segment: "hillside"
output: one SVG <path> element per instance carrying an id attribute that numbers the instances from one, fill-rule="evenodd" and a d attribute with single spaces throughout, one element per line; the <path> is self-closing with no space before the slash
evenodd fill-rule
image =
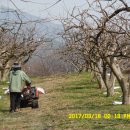
<path id="1" fill-rule="evenodd" d="M 37 35 L 37 37 L 43 36 L 44 34 L 45 43 L 48 45 L 50 43 L 52 47 L 52 43 L 53 44 L 53 48 L 50 49 L 54 49 L 58 47 L 60 46 L 58 45 L 62 45 L 63 41 L 61 40 L 63 40 L 59 35 L 63 30 L 63 25 L 59 23 L 60 22 L 56 23 L 45 17 L 46 18 L 41 18 L 30 14 L 25 12 L 21 12 L 21 11 L 8 8 L 4 7 L 0 7 L 0 25 L 1 27 L 10 28 L 16 26 L 16 27 L 20 25 L 15 23 L 21 23 L 21 19 L 24 24 L 22 24 L 21 28 L 24 29 L 34 28 L 35 26 L 35 31 Z"/>
<path id="2" fill-rule="evenodd" d="M 115 100 L 120 100 L 120 94 L 117 94 L 113 97 L 105 97 L 100 89 L 99 90 L 96 81 L 92 81 L 92 75 L 88 73 L 83 73 L 81 74 L 71 74 L 58 76 L 44 77 L 39 77 L 33 78 L 33 84 L 37 86 L 41 86 L 45 89 L 46 93 L 45 95 L 41 95 L 39 100 L 40 108 L 38 109 L 25 108 L 20 111 L 21 112 L 11 113 L 8 112 L 9 101 L 9 97 L 5 96 L 0 101 L 0 130 L 130 130 L 130 118 L 124 116 L 124 114 L 129 114 L 130 108 L 129 106 L 118 105 L 114 105 L 111 103 Z M 2 95 L 2 88 L 5 84 L 0 84 L 0 95 Z M 115 114 L 120 114 L 121 116 L 120 118 Z M 110 114 L 112 116 L 109 118 Z M 84 116 L 82 115 L 87 114 Z"/>

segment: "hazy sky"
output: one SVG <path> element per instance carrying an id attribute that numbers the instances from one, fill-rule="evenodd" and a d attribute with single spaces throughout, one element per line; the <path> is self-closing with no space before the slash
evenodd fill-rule
<path id="1" fill-rule="evenodd" d="M 0 5 L 2 8 L 2 6 L 10 8 L 14 8 L 15 10 L 15 5 L 14 7 L 13 3 L 21 10 L 37 16 L 48 16 L 52 17 L 57 16 L 63 16 L 66 12 L 67 11 L 72 10 L 74 6 L 79 6 L 81 8 L 85 8 L 86 4 L 86 0 L 62 0 L 58 2 L 58 0 L 23 0 L 23 1 L 21 0 L 0 0 L 1 1 Z M 22 2 L 24 1 L 28 1 L 26 2 Z M 57 5 L 56 3 L 57 1 Z"/>
<path id="2" fill-rule="evenodd" d="M 61 17 L 66 16 L 67 12 L 72 10 L 74 6 L 78 7 L 81 10 L 87 8 L 87 4 L 86 0 L 0 0 L 0 7 L 4 7 L 16 9 L 16 8 L 20 9 L 20 10 L 36 16 L 40 16 L 42 18 L 46 18 L 46 17 L 50 18 Z M 103 0 L 101 0 L 101 3 L 104 5 L 108 3 L 110 3 L 108 2 Z M 126 0 L 124 1 L 130 2 L 130 0 Z M 91 4 L 91 2 L 94 0 L 89 0 Z M 110 2 L 115 1 L 113 0 L 111 1 Z M 23 2 L 24 1 L 26 2 Z"/>

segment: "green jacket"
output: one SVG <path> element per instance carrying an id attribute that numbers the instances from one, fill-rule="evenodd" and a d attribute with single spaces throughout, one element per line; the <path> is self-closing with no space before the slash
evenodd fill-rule
<path id="1" fill-rule="evenodd" d="M 26 82 L 31 83 L 31 81 L 29 77 L 28 77 L 24 71 L 20 70 L 15 70 L 17 71 L 11 70 L 13 71 L 10 71 L 9 75 L 9 79 L 10 85 L 9 86 L 10 92 L 21 92 L 25 84 L 25 81 L 28 81 Z"/>

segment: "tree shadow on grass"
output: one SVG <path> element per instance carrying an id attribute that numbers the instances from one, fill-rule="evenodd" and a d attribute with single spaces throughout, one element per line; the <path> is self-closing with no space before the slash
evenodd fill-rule
<path id="1" fill-rule="evenodd" d="M 113 105 L 111 104 L 106 105 L 94 104 L 82 104 L 84 105 L 78 104 L 72 104 L 65 107 L 57 109 L 60 110 L 67 110 L 65 109 L 69 110 L 68 109 L 76 111 L 74 110 L 91 110 L 91 111 L 95 110 L 99 111 L 106 110 L 113 107 Z"/>
<path id="2" fill-rule="evenodd" d="M 75 81 L 66 83 L 63 85 L 68 86 L 68 85 L 71 86 L 75 86 L 76 88 L 80 86 L 87 86 L 85 87 L 89 88 L 97 86 L 97 82 L 94 82 L 83 80 L 84 81 L 80 80 L 82 81 Z"/>

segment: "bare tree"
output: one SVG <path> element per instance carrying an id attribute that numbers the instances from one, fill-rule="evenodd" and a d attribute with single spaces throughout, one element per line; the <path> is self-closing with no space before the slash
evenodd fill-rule
<path id="1" fill-rule="evenodd" d="M 130 104 L 129 84 L 126 79 L 129 79 L 123 73 L 123 71 L 122 66 L 123 66 L 122 62 L 124 62 L 128 60 L 129 59 L 129 55 L 125 53 L 130 48 L 125 46 L 128 45 L 130 37 L 129 32 L 129 22 L 127 12 L 130 12 L 130 7 L 128 7 L 127 3 L 122 0 L 120 2 L 120 7 L 115 6 L 116 2 L 116 1 L 104 8 L 102 5 L 99 1 L 94 1 L 97 2 L 99 8 L 97 10 L 93 10 L 97 13 L 99 13 L 100 17 L 97 16 L 91 13 L 87 10 L 78 13 L 78 15 L 74 15 L 74 10 L 71 14 L 71 17 L 68 18 L 63 21 L 64 25 L 64 33 L 63 35 L 69 45 L 70 50 L 74 50 L 74 46 L 71 45 L 72 43 L 77 45 L 76 50 L 79 53 L 85 54 L 89 63 L 88 68 L 92 70 L 95 74 L 101 86 L 105 86 L 107 89 L 107 95 L 110 96 L 114 94 L 114 89 L 115 75 L 121 87 L 123 95 L 122 102 L 124 104 Z M 81 43 L 82 41 L 84 45 L 82 48 L 83 49 L 81 52 Z M 110 9 L 114 12 L 108 12 L 107 9 Z M 107 76 L 108 71 L 110 71 L 110 76 Z M 69 40 L 67 39 L 71 39 L 71 43 Z M 75 36 L 71 34 L 76 34 Z M 83 37 L 79 37 L 81 36 L 81 33 Z M 88 8 L 91 8 L 91 4 L 90 7 Z"/>
<path id="2" fill-rule="evenodd" d="M 16 21 L 6 21 L 6 19 L 4 19 L 4 22 L 1 22 L 0 29 L 0 41 L 1 45 L 0 50 L 0 66 L 1 80 L 5 80 L 7 76 L 13 61 L 18 61 L 22 64 L 25 64 L 29 59 L 33 53 L 37 48 L 39 46 L 44 42 L 44 36 L 42 35 L 38 35 L 37 33 L 36 26 L 30 26 L 24 25 L 27 23 L 24 23 L 17 12 L 18 20 Z"/>

